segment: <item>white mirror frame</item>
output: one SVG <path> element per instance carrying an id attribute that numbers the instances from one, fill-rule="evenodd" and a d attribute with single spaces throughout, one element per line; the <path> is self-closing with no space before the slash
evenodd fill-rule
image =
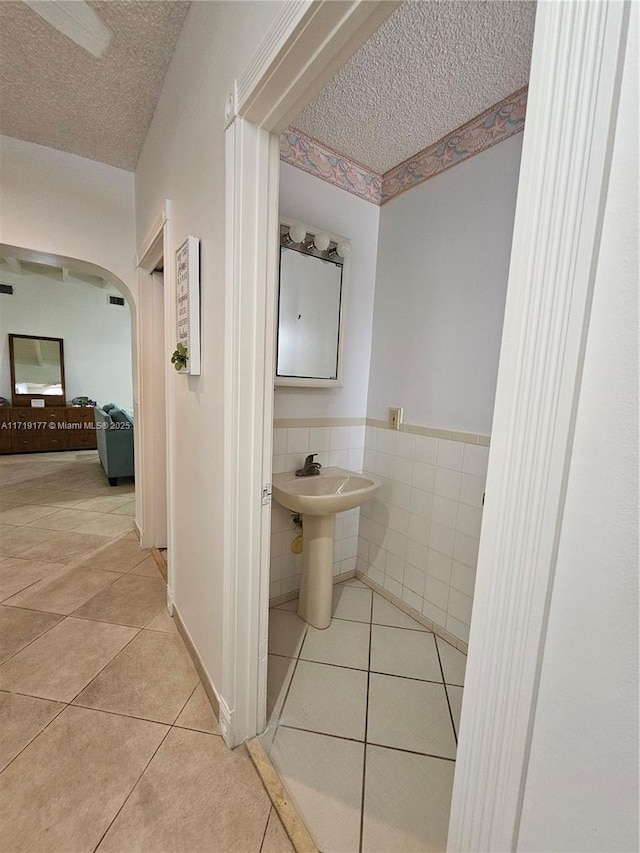
<path id="1" fill-rule="evenodd" d="M 278 376 L 277 371 L 277 352 L 279 313 L 279 301 L 280 281 L 278 277 L 278 309 L 275 316 L 276 326 L 274 364 L 275 375 L 273 384 L 277 387 L 332 388 L 341 388 L 343 384 L 343 372 L 344 342 L 346 327 L 346 302 L 348 290 L 349 261 L 350 255 L 342 260 L 342 273 L 340 307 L 338 321 L 337 377 L 333 379 L 325 378 L 305 378 Z M 336 243 L 344 241 L 351 242 L 349 238 L 332 232 L 325 228 L 316 227 L 281 215 L 279 224 L 289 227 L 298 224 L 302 226 L 308 234 L 316 235 L 321 233 L 328 234 L 331 242 Z"/>

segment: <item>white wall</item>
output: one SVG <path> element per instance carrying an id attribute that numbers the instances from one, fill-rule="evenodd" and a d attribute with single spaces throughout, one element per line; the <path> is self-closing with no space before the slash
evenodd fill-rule
<path id="1" fill-rule="evenodd" d="M 127 303 L 123 307 L 107 305 L 107 292 L 84 282 L 71 281 L 63 283 L 40 275 L 13 275 L 4 271 L 0 275 L 2 282 L 14 285 L 14 295 L 0 295 L 0 396 L 11 399 L 10 369 L 8 339 L 9 333 L 63 338 L 66 397 L 68 401 L 77 396 L 88 396 L 100 403 L 115 402 L 127 408 L 132 408 L 132 373 L 131 316 Z"/>
<path id="2" fill-rule="evenodd" d="M 638 851 L 638 730 L 638 551 L 638 337 L 638 98 L 637 5 L 633 13 L 620 108 L 576 428 L 542 670 L 517 849 L 524 851 Z"/>
<path id="3" fill-rule="evenodd" d="M 403 406 L 406 423 L 489 435 L 491 427 L 522 142 L 522 134 L 518 134 L 393 199 L 381 208 L 368 411 L 370 417 L 387 420 L 389 406 Z"/>
<path id="4" fill-rule="evenodd" d="M 350 239 L 352 248 L 349 258 L 349 277 L 346 310 L 343 387 L 339 389 L 312 389 L 276 388 L 274 414 L 275 418 L 306 418 L 365 417 L 366 413 L 372 327 L 378 232 L 380 208 L 288 164 L 281 163 L 280 192 L 280 215 L 286 218 L 296 219 L 308 225 L 328 230 Z"/>
<path id="5" fill-rule="evenodd" d="M 74 155 L 7 137 L 0 137 L 0 243 L 87 262 L 99 266 L 115 275 L 135 296 L 135 258 L 133 174 Z"/>
<path id="6" fill-rule="evenodd" d="M 281 3 L 244 2 L 240 3 L 193 3 L 187 16 L 136 171 L 136 231 L 139 242 L 144 239 L 159 216 L 166 198 L 173 200 L 173 247 L 179 246 L 189 234 L 201 239 L 201 292 L 202 374 L 198 377 L 171 375 L 171 395 L 176 432 L 169 449 L 176 474 L 172 549 L 175 603 L 217 689 L 222 682 L 223 520 L 224 413 L 222 409 L 224 365 L 224 275 L 225 235 L 224 208 L 224 104 L 237 76 L 242 73 L 281 7 Z"/>

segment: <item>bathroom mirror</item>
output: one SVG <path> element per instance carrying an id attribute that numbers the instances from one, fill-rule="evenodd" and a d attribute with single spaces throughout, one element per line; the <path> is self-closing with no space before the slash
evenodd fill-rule
<path id="1" fill-rule="evenodd" d="M 45 405 L 65 405 L 63 339 L 9 334 L 9 345 L 13 405 L 18 406 L 29 406 L 34 398 L 45 400 Z"/>
<path id="2" fill-rule="evenodd" d="M 342 375 L 342 347 L 344 335 L 344 308 L 346 273 L 346 256 L 351 246 L 345 238 L 289 220 L 281 220 L 280 269 L 277 323 L 276 386 L 319 387 L 340 387 Z"/>

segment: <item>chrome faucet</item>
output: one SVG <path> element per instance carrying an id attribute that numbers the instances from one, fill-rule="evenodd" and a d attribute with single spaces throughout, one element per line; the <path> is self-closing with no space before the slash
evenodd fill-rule
<path id="1" fill-rule="evenodd" d="M 307 455 L 303 468 L 299 469 L 295 471 L 295 476 L 300 477 L 312 476 L 319 475 L 321 466 L 321 464 L 313 461 L 316 454 Z"/>

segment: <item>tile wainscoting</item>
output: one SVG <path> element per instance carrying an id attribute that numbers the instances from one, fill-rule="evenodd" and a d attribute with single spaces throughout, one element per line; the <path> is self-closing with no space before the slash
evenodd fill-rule
<path id="1" fill-rule="evenodd" d="M 486 444 L 472 443 L 410 432 L 400 432 L 367 425 L 365 433 L 365 448 L 363 470 L 378 477 L 383 483 L 379 496 L 361 507 L 360 514 L 357 571 L 379 585 L 413 609 L 464 643 L 468 641 L 489 449 Z"/>
<path id="2" fill-rule="evenodd" d="M 375 475 L 383 484 L 378 496 L 360 508 L 337 516 L 334 558 L 334 577 L 355 572 L 422 617 L 438 632 L 439 628 L 466 649 L 468 641 L 489 449 L 489 437 L 403 424 L 401 431 L 390 430 L 377 421 L 361 419 L 275 420 L 273 472 L 291 471 L 302 466 L 306 454 L 315 453 L 322 466 L 338 466 Z M 272 525 L 270 599 L 292 593 L 299 588 L 302 556 L 291 551 L 291 544 L 300 532 L 291 522 L 291 513 L 274 502 L 272 506 Z"/>

